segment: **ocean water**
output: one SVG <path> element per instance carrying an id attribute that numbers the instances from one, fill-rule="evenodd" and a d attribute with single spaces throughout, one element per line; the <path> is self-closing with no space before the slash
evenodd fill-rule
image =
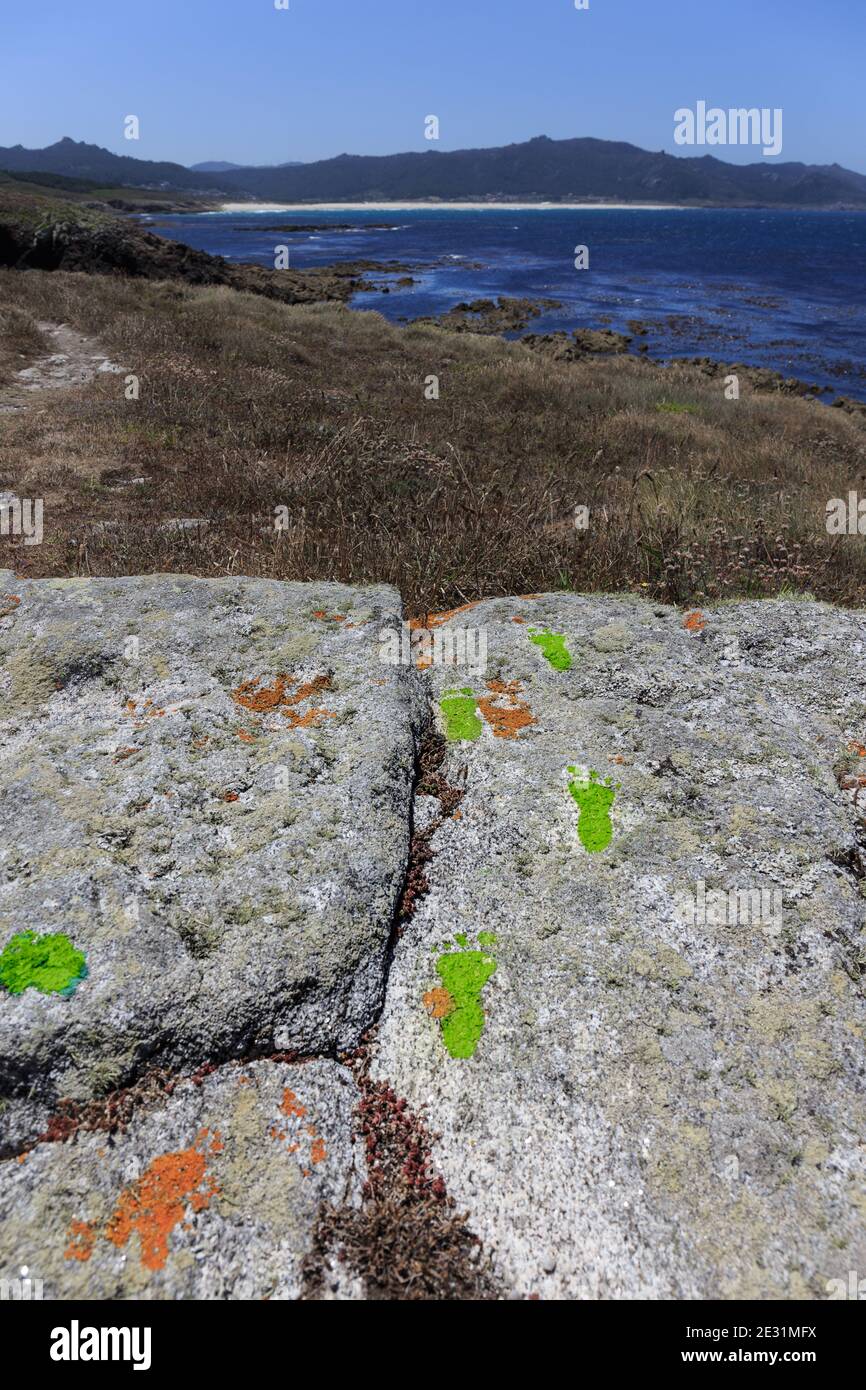
<path id="1" fill-rule="evenodd" d="M 640 320 L 649 331 L 632 344 L 646 343 L 650 357 L 696 356 L 764 366 L 866 401 L 866 212 L 726 210 L 428 208 L 405 210 L 335 208 L 327 211 L 305 208 L 144 218 L 152 230 L 232 260 L 273 266 L 276 245 L 289 245 L 291 264 L 300 269 L 356 259 L 405 263 L 416 282 L 411 288 L 396 288 L 397 273 L 367 277 L 391 291 L 357 294 L 352 306 L 361 311 L 373 309 L 398 322 L 443 312 L 461 301 L 502 296 L 558 299 L 563 306 L 532 321 L 527 331 L 542 332 L 604 326 L 628 333 L 629 320 Z M 575 247 L 589 247 L 589 270 L 575 270 Z M 303 225 L 302 231 L 281 231 L 286 224 Z"/>

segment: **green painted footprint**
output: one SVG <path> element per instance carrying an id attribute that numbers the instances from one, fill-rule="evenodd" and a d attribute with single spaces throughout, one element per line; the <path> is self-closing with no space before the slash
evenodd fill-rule
<path id="1" fill-rule="evenodd" d="M 479 737 L 482 731 L 482 722 L 477 713 L 476 706 L 476 697 L 470 688 L 446 690 L 439 702 L 445 725 L 446 738 L 450 741 L 473 741 Z"/>
<path id="2" fill-rule="evenodd" d="M 68 937 L 62 933 L 41 935 L 31 931 L 24 931 L 12 937 L 0 955 L 0 984 L 13 995 L 19 995 L 31 987 L 45 994 L 56 993 L 66 997 L 70 996 L 87 973 L 85 954 L 76 948 Z"/>
<path id="3" fill-rule="evenodd" d="M 572 669 L 572 658 L 565 645 L 565 636 L 548 630 L 540 632 L 529 629 L 529 635 L 531 641 L 542 649 L 543 655 L 554 669 L 561 671 Z"/>
<path id="4" fill-rule="evenodd" d="M 602 852 L 610 843 L 614 832 L 610 813 L 618 786 L 611 783 L 609 777 L 602 780 L 597 772 L 591 770 L 588 778 L 568 782 L 569 790 L 579 808 L 578 834 L 582 843 L 588 852 Z M 575 776 L 578 772 L 578 768 L 569 767 L 567 771 Z"/>
<path id="5" fill-rule="evenodd" d="M 425 998 L 425 1003 L 432 999 L 434 1003 L 431 1013 L 440 1018 L 443 1041 L 448 1052 L 453 1058 L 468 1058 L 473 1056 L 484 1029 L 485 1015 L 480 1000 L 482 990 L 496 969 L 496 961 L 487 949 L 477 950 L 469 949 L 466 935 L 459 934 L 454 937 L 459 950 L 441 955 L 435 965 L 444 989 L 433 991 Z M 478 936 L 479 946 L 489 948 L 497 943 L 495 934 L 481 931 Z"/>

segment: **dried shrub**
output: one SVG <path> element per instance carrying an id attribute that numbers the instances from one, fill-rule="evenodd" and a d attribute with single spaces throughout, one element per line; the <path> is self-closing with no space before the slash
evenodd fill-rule
<path id="1" fill-rule="evenodd" d="M 424 1123 L 387 1084 L 369 1079 L 365 1051 L 353 1060 L 361 1095 L 356 1113 L 368 1168 L 360 1207 L 324 1205 L 320 1211 L 312 1248 L 304 1263 L 304 1298 L 321 1297 L 332 1261 L 362 1279 L 367 1300 L 493 1300 L 500 1296 L 494 1275 L 477 1237 L 470 1231 L 433 1166 L 430 1152 L 432 1139 Z"/>

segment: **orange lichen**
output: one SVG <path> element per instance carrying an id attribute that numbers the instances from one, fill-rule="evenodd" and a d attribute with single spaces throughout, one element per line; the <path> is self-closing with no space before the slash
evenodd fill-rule
<path id="1" fill-rule="evenodd" d="M 516 616 L 512 617 L 511 621 L 516 624 L 521 624 L 525 625 L 527 620 L 522 617 Z"/>
<path id="2" fill-rule="evenodd" d="M 494 736 L 509 739 L 515 739 L 522 729 L 537 722 L 525 704 L 512 708 L 504 708 L 487 699 L 479 699 L 478 708 L 491 727 Z"/>
<path id="3" fill-rule="evenodd" d="M 521 683 L 517 681 L 506 682 L 495 680 L 487 681 L 487 688 L 492 692 L 491 697 L 479 698 L 477 704 L 479 710 L 491 728 L 494 736 L 509 739 L 517 738 L 521 730 L 536 722 L 527 702 L 519 699 L 519 693 L 522 689 Z"/>
<path id="4" fill-rule="evenodd" d="M 703 631 L 706 626 L 707 619 L 703 613 L 699 610 L 694 610 L 686 615 L 682 625 L 686 630 L 693 631 Z"/>
<path id="5" fill-rule="evenodd" d="M 113 761 L 115 763 L 119 763 L 127 759 L 136 753 L 140 751 L 137 747 L 130 746 L 121 749 L 116 752 Z"/>
<path id="6" fill-rule="evenodd" d="M 429 613 L 423 617 L 411 619 L 409 625 L 410 630 L 433 629 L 440 627 L 455 617 L 477 606 L 479 601 L 471 601 L 451 610 L 437 613 Z"/>
<path id="7" fill-rule="evenodd" d="M 326 675 L 316 676 L 313 681 L 302 684 L 299 688 L 291 697 L 286 699 L 285 704 L 292 707 L 297 705 L 323 690 L 329 690 L 333 687 L 330 677 Z"/>
<path id="8" fill-rule="evenodd" d="M 124 710 L 129 717 L 140 721 L 148 719 L 165 717 L 166 713 L 165 709 L 155 706 L 152 700 L 146 699 L 139 712 L 137 704 L 134 700 L 129 700 L 125 703 Z"/>
<path id="9" fill-rule="evenodd" d="M 208 1139 L 210 1139 L 210 1153 L 217 1154 L 223 1152 L 224 1148 L 221 1132 L 216 1129 L 211 1132 L 208 1128 L 204 1128 L 199 1131 L 196 1142 L 199 1146 L 207 1144 Z"/>
<path id="10" fill-rule="evenodd" d="M 232 803 L 239 800 L 239 794 L 235 792 L 230 791 L 225 793 L 222 798 L 226 803 Z"/>
<path id="11" fill-rule="evenodd" d="M 0 619 L 9 616 L 20 604 L 22 599 L 18 596 L 13 594 L 4 594 L 3 599 L 4 603 L 9 605 L 0 611 Z"/>
<path id="12" fill-rule="evenodd" d="M 74 1259 L 84 1263 L 91 1258 L 97 1236 L 97 1232 L 91 1224 L 83 1221 L 72 1221 L 68 1232 L 69 1244 L 64 1253 L 64 1259 L 69 1260 Z"/>
<path id="13" fill-rule="evenodd" d="M 853 740 L 847 747 L 847 751 L 855 754 L 860 757 L 866 757 L 866 746 Z"/>
<path id="14" fill-rule="evenodd" d="M 308 1117 L 307 1107 L 301 1103 L 295 1093 L 290 1088 L 285 1088 L 279 1110 L 293 1122 L 306 1120 L 302 1128 L 310 1142 L 310 1159 L 314 1166 L 325 1159 L 327 1152 L 324 1141 L 317 1131 L 317 1127 Z M 270 1129 L 271 1137 L 282 1142 L 286 1142 L 286 1151 L 291 1154 L 299 1152 L 302 1142 L 298 1139 L 287 1142 L 289 1136 L 286 1131 L 275 1126 Z M 307 1167 L 302 1170 L 304 1176 L 309 1176 L 310 1171 Z M 294 1123 L 293 1128 L 295 1136 L 299 1133 L 298 1126 Z"/>
<path id="15" fill-rule="evenodd" d="M 430 613 L 409 620 L 408 626 L 411 631 L 427 630 L 432 631 L 442 626 L 455 617 L 475 607 L 479 601 L 471 601 L 451 610 L 437 613 Z M 433 655 L 429 649 L 420 653 L 415 662 L 416 668 L 420 671 L 425 671 L 431 669 L 433 662 Z"/>
<path id="16" fill-rule="evenodd" d="M 307 1108 L 299 1102 L 295 1093 L 290 1088 L 285 1088 L 280 1108 L 283 1113 L 288 1116 L 304 1117 L 307 1113 Z"/>
<path id="17" fill-rule="evenodd" d="M 512 704 L 517 703 L 518 697 L 522 690 L 522 686 L 521 682 L 516 680 L 507 682 L 494 679 L 487 682 L 487 688 L 495 694 L 507 697 Z"/>
<path id="18" fill-rule="evenodd" d="M 260 680 L 254 679 L 244 682 L 231 693 L 233 700 L 238 704 L 257 713 L 267 713 L 287 703 L 287 691 L 295 682 L 283 674 L 277 674 L 272 686 L 262 686 Z"/>
<path id="19" fill-rule="evenodd" d="M 193 747 L 197 749 L 201 749 L 205 747 L 209 741 L 209 736 L 204 736 L 193 740 Z"/>
<path id="20" fill-rule="evenodd" d="M 153 1161 L 143 1175 L 124 1191 L 106 1228 L 106 1236 L 118 1249 L 127 1244 L 134 1232 L 139 1236 L 142 1265 L 153 1272 L 163 1268 L 168 1258 L 168 1239 L 172 1231 L 186 1219 L 186 1206 L 191 1206 L 194 1212 L 203 1212 L 219 1189 L 206 1172 L 207 1157 L 195 1147 L 183 1151 L 162 1155 Z"/>
<path id="21" fill-rule="evenodd" d="M 445 1018 L 455 1010 L 456 1004 L 452 996 L 448 990 L 442 987 L 435 987 L 424 994 L 423 999 L 424 1007 L 431 1018 L 438 1019 Z"/>
<path id="22" fill-rule="evenodd" d="M 245 730 L 239 730 L 237 733 L 238 738 L 242 741 L 249 743 L 255 742 L 257 737 L 255 734 Z"/>
<path id="23" fill-rule="evenodd" d="M 295 707 L 323 690 L 332 688 L 329 676 L 318 676 L 312 681 L 301 685 L 298 690 L 284 701 L 286 707 L 282 713 L 293 729 L 319 727 L 325 718 L 336 718 L 333 713 L 322 707 L 312 708 L 302 714 L 298 713 Z"/>
<path id="24" fill-rule="evenodd" d="M 265 714 L 281 709 L 292 728 L 304 728 L 319 727 L 323 719 L 336 717 L 325 709 L 312 709 L 301 715 L 295 712 L 297 706 L 323 690 L 332 688 L 331 678 L 323 674 L 295 688 L 297 679 L 278 672 L 271 686 L 262 686 L 257 679 L 244 682 L 231 693 L 236 703 L 254 712 Z"/>
<path id="25" fill-rule="evenodd" d="M 284 710 L 284 717 L 290 722 L 290 727 L 294 729 L 309 728 L 318 728 L 326 718 L 335 719 L 335 714 L 324 708 L 314 708 L 307 711 L 302 715 L 293 710 Z"/>

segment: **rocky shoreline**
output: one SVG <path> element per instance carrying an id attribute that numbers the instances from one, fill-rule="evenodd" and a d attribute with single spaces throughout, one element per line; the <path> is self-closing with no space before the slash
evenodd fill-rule
<path id="1" fill-rule="evenodd" d="M 703 375 L 722 380 L 732 375 L 749 384 L 754 390 L 816 399 L 835 393 L 832 386 L 806 382 L 771 369 L 742 363 L 728 363 L 706 356 L 649 358 L 649 346 L 644 340 L 648 335 L 650 327 L 638 319 L 630 322 L 633 335 L 641 339 L 636 354 L 632 352 L 634 337 L 605 328 L 584 328 L 540 334 L 524 332 L 533 319 L 540 317 L 545 310 L 562 307 L 557 300 L 500 297 L 497 301 L 486 299 L 459 303 L 441 315 L 411 320 L 416 324 L 432 324 L 452 332 L 504 336 L 518 334 L 520 343 L 531 350 L 557 361 L 577 361 L 591 355 L 629 354 L 658 365 L 697 367 Z M 828 403 L 851 414 L 866 415 L 866 404 L 840 394 Z"/>
<path id="2" fill-rule="evenodd" d="M 160 280 L 180 280 L 193 285 L 222 285 L 293 304 L 332 300 L 347 302 L 356 292 L 376 288 L 366 277 L 368 271 L 383 269 L 377 263 L 363 261 L 340 264 L 320 269 L 275 271 L 258 266 L 235 265 L 225 259 L 155 235 L 130 222 L 114 218 L 53 218 L 24 222 L 0 215 L 0 265 L 16 269 L 62 270 Z M 402 270 L 397 263 L 388 270 Z"/>
<path id="3" fill-rule="evenodd" d="M 241 265 L 153 233 L 132 220 L 98 214 L 19 220 L 0 212 L 0 266 L 125 275 L 150 279 L 176 279 L 199 285 L 224 285 L 291 304 L 332 300 L 349 304 L 359 294 L 382 293 L 414 285 L 418 265 L 397 261 L 354 260 L 305 270 L 272 270 L 258 265 Z M 546 311 L 562 308 L 560 301 L 548 298 L 500 298 L 462 301 L 440 315 L 412 319 L 415 324 L 434 324 L 450 332 L 519 337 L 527 348 L 560 361 L 574 361 L 591 354 L 631 354 L 634 336 L 640 339 L 636 355 L 648 358 L 650 325 L 640 320 L 630 320 L 631 336 L 605 328 L 583 327 L 543 334 L 526 332 L 532 322 Z M 817 398 L 834 393 L 833 406 L 852 414 L 866 414 L 866 404 L 837 393 L 832 386 L 805 382 L 771 369 L 739 363 L 731 364 L 706 356 L 671 356 L 652 360 L 698 367 L 704 375 L 722 378 L 733 373 L 747 380 L 754 389 Z M 281 224 L 273 229 L 283 232 L 309 230 L 304 224 Z"/>

